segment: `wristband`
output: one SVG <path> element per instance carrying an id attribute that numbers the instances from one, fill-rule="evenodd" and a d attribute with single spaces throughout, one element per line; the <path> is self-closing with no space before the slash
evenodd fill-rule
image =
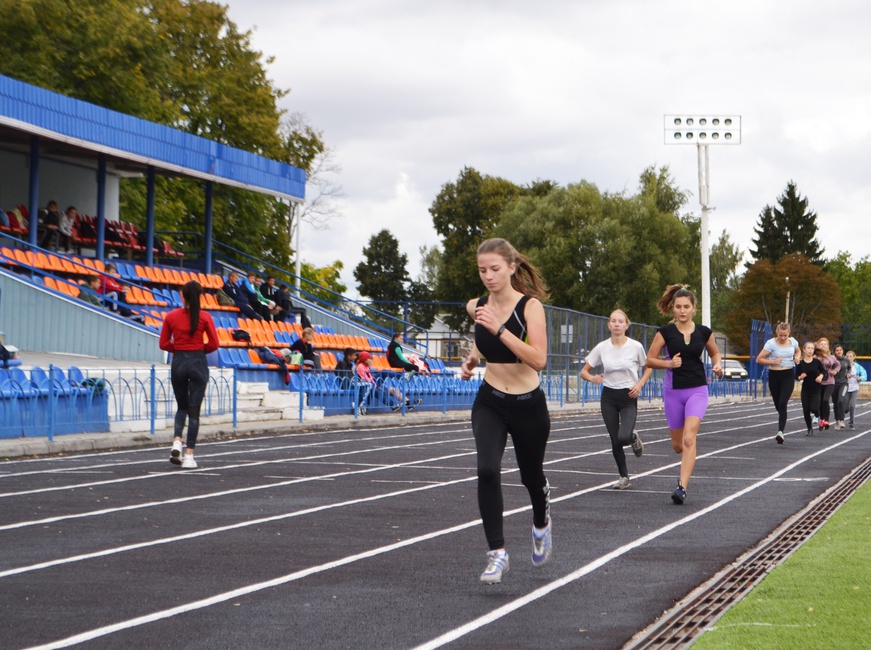
<path id="1" fill-rule="evenodd" d="M 504 324 L 502 325 L 501 325 L 496 334 L 496 339 L 501 338 L 501 334 L 505 331 L 506 327 Z"/>

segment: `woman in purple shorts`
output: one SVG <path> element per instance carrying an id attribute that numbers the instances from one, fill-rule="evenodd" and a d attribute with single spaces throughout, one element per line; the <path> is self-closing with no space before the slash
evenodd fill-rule
<path id="1" fill-rule="evenodd" d="M 711 335 L 711 329 L 693 322 L 696 306 L 695 295 L 684 285 L 676 284 L 668 287 L 658 303 L 658 308 L 664 315 L 673 317 L 672 322 L 657 331 L 647 355 L 647 367 L 666 370 L 663 386 L 664 409 L 674 451 L 682 454 L 679 481 L 671 497 L 675 504 L 682 504 L 686 498 L 686 489 L 695 464 L 696 456 L 696 437 L 708 403 L 707 377 L 702 356 L 706 350 L 713 364 L 713 372 L 718 376 L 722 374 L 721 356 Z M 659 357 L 665 348 L 665 358 Z"/>

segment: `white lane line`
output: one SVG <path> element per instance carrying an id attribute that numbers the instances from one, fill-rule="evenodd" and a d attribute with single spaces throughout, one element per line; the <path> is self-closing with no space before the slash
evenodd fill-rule
<path id="1" fill-rule="evenodd" d="M 537 600 L 585 576 L 615 559 L 653 540 L 706 515 L 775 480 L 799 466 L 846 443 L 860 438 L 865 434 L 861 434 L 852 438 L 843 440 L 803 458 L 717 502 L 679 520 L 651 532 L 598 558 L 561 578 L 533 591 L 526 595 L 513 601 L 413 649 L 415 650 L 434 650 L 480 629 Z"/>
<path id="2" fill-rule="evenodd" d="M 188 496 L 165 500 L 91 511 L 69 515 L 63 515 L 35 520 L 24 521 L 0 526 L 0 531 L 11 530 L 54 523 L 69 520 L 168 505 L 188 503 L 194 501 L 277 488 L 306 482 L 326 480 L 394 469 L 467 456 L 468 452 L 426 459 L 409 461 L 391 465 L 384 465 L 362 469 L 288 480 L 264 485 L 233 489 L 199 495 Z"/>
<path id="3" fill-rule="evenodd" d="M 309 576 L 397 550 L 412 545 L 464 530 L 479 524 L 481 520 L 475 520 L 392 544 L 353 555 L 266 581 L 250 585 L 175 607 L 87 631 L 50 643 L 32 647 L 27 650 L 52 650 L 71 646 L 122 631 L 207 607 L 240 597 L 293 582 Z M 816 457 L 854 440 L 861 438 L 864 434 L 860 434 L 805 457 L 761 480 L 716 503 L 646 535 L 607 554 L 556 581 L 549 584 L 416 648 L 415 650 L 435 649 L 496 621 L 514 611 L 588 574 L 620 556 L 683 525 L 701 517 L 768 483 L 778 477 Z M 553 501 L 563 501 L 597 490 L 600 486 L 561 497 Z M 506 516 L 530 510 L 530 505 L 507 512 Z M 754 444 L 759 441 L 754 441 L 740 445 Z M 435 486 L 427 486 L 413 490 L 430 488 Z"/>
<path id="4" fill-rule="evenodd" d="M 448 444 L 453 440 L 438 440 L 425 442 L 379 447 L 379 448 L 330 453 L 307 457 L 248 462 L 222 466 L 220 470 L 246 468 L 269 464 L 299 462 L 344 457 L 350 455 L 399 449 L 407 449 L 427 445 Z M 89 488 L 160 477 L 177 477 L 181 473 L 175 470 L 164 472 L 152 472 L 147 475 L 119 478 L 106 481 L 39 488 L 25 491 L 0 493 L 0 498 L 5 498 L 84 488 Z M 268 451 L 272 452 L 293 449 L 299 449 L 322 445 L 328 443 L 314 443 L 310 445 L 288 445 L 274 446 L 255 452 Z M 551 446 L 595 438 L 601 434 L 597 431 L 588 435 L 553 440 Z M 33 474 L 69 474 L 74 467 L 21 473 L 5 477 Z M 153 464 L 156 460 L 148 460 L 90 466 L 87 469 L 145 464 Z M 332 443 L 376 441 L 383 439 L 395 440 L 396 436 L 377 436 L 369 439 L 359 438 L 352 438 Z M 209 454 L 207 458 L 216 458 L 228 455 L 238 457 L 238 451 Z M 556 431 L 577 431 L 579 427 L 552 428 L 552 433 Z M 730 419 L 730 422 L 748 419 L 755 419 L 753 415 Z M 602 429 L 602 423 L 582 427 Z M 699 436 L 711 435 L 720 431 L 703 432 Z M 412 437 L 432 435 L 425 433 L 415 433 Z M 202 469 L 184 474 L 206 471 Z M 760 427 L 765 425 L 757 424 L 753 427 Z"/>
<path id="5" fill-rule="evenodd" d="M 236 469 L 278 464 L 284 464 L 357 455 L 395 450 L 399 450 L 447 444 L 452 441 L 443 441 L 439 440 L 391 446 L 386 446 L 296 458 L 284 458 L 273 460 L 256 461 L 222 466 L 220 470 Z M 168 476 L 176 477 L 187 476 L 208 471 L 215 471 L 215 468 L 202 468 L 183 472 L 176 469 L 165 472 L 115 479 L 111 480 L 34 489 L 17 492 L 0 493 L 0 498 L 35 495 L 44 493 L 97 487 L 122 483 L 130 481 L 137 481 Z"/>
<path id="6" fill-rule="evenodd" d="M 259 486 L 241 488 L 205 494 L 117 507 L 14 523 L 0 526 L 0 531 L 47 524 L 63 521 L 174 504 L 179 504 L 195 500 L 200 500 L 281 487 L 297 483 L 319 480 L 339 478 L 372 471 L 376 471 L 426 463 L 439 460 L 439 457 L 385 466 L 377 466 L 368 470 L 340 472 L 303 479 L 282 482 Z M 273 463 L 294 462 L 302 462 L 381 450 L 404 449 L 441 444 L 441 441 L 429 442 L 368 450 L 360 450 L 292 460 L 261 461 L 237 466 L 248 467 Z M 610 448 L 545 462 L 547 466 L 597 455 L 606 455 L 610 453 Z M 746 430 L 746 426 L 699 433 L 699 437 L 739 430 Z M 719 454 L 745 445 L 766 442 L 764 438 L 757 438 L 746 443 L 714 452 Z M 159 476 L 180 476 L 179 471 L 137 477 L 141 479 Z M 455 454 L 445 458 L 455 458 L 475 454 L 471 450 L 462 454 Z M 109 481 L 92 484 L 100 485 L 137 479 L 120 479 L 116 481 Z M 658 442 L 667 443 L 667 439 L 647 442 L 648 446 Z M 697 460 L 705 458 L 710 454 L 699 455 Z M 503 470 L 503 475 L 517 470 Z M 676 466 L 667 464 L 663 469 Z M 201 472 L 206 470 L 195 470 L 189 473 Z M 76 488 L 88 485 L 77 485 Z"/>

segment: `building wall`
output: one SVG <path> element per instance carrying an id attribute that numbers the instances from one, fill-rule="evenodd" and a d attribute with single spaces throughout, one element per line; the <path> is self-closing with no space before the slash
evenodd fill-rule
<path id="1" fill-rule="evenodd" d="M 44 207 L 49 200 L 56 200 L 60 209 L 64 210 L 69 206 L 75 206 L 81 214 L 97 215 L 97 169 L 85 166 L 43 158 L 40 158 L 38 202 L 40 208 Z M 18 203 L 28 204 L 29 196 L 30 156 L 0 149 L 0 208 L 7 209 L 14 208 Z M 119 177 L 107 173 L 105 202 L 106 218 L 117 221 L 119 212 Z"/>

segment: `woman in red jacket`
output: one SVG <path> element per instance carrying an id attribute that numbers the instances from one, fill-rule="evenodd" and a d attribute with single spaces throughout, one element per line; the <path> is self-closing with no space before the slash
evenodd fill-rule
<path id="1" fill-rule="evenodd" d="M 184 285 L 181 292 L 184 306 L 169 312 L 165 317 L 161 331 L 159 345 L 162 350 L 172 353 L 171 380 L 177 404 L 174 426 L 174 438 L 171 451 L 170 461 L 185 468 L 197 468 L 194 453 L 198 433 L 200 409 L 209 377 L 206 354 L 217 350 L 219 346 L 218 336 L 212 317 L 200 308 L 200 299 L 203 289 L 197 281 L 190 281 Z M 186 419 L 188 424 L 185 454 L 182 461 L 182 436 Z"/>

